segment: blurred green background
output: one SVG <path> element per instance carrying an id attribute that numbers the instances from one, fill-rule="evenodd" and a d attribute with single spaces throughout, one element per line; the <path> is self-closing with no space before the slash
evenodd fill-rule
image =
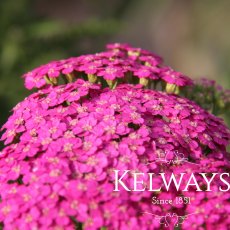
<path id="1" fill-rule="evenodd" d="M 23 81 L 19 76 L 35 67 L 55 59 L 60 59 L 85 53 L 91 53 L 102 50 L 107 42 L 124 42 L 153 51 L 164 57 L 166 63 L 176 69 L 194 78 L 199 77 L 209 77 L 228 88 L 230 87 L 230 25 L 230 0 L 224 0 L 192 0 L 144 0 L 140 1 L 134 0 L 70 0 L 66 1 L 60 0 L 0 0 L 0 7 L 0 125 L 4 123 L 9 115 L 10 109 L 30 93 L 23 87 Z"/>

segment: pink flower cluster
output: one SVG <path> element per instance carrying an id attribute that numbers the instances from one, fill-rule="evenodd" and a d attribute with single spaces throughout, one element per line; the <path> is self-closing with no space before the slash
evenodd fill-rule
<path id="1" fill-rule="evenodd" d="M 225 106 L 229 106 L 230 104 L 230 91 L 229 89 L 225 89 L 220 85 L 218 85 L 216 81 L 207 79 L 206 78 L 202 78 L 202 79 L 196 81 L 196 86 L 201 86 L 199 87 L 203 88 L 204 92 L 207 91 L 209 91 L 209 95 L 211 92 L 213 93 L 215 97 L 220 97 L 216 99 L 218 100 L 219 99 Z M 210 98 L 210 95 L 209 96 Z"/>
<path id="2" fill-rule="evenodd" d="M 162 216 L 171 211 L 176 212 L 182 216 L 191 213 L 195 213 L 182 225 L 182 229 L 226 229 L 230 224 L 229 214 L 230 212 L 229 193 L 224 194 L 218 191 L 219 181 L 215 182 L 212 193 L 206 192 L 196 192 L 192 189 L 188 192 L 169 190 L 154 194 L 150 192 L 128 192 L 124 190 L 118 192 L 114 191 L 114 170 L 132 170 L 138 172 L 173 173 L 188 172 L 224 172 L 230 168 L 229 158 L 226 150 L 230 137 L 229 129 L 224 125 L 222 120 L 210 114 L 188 99 L 158 91 L 144 89 L 142 85 L 121 84 L 112 90 L 101 85 L 79 79 L 74 82 L 54 87 L 50 86 L 33 93 L 13 109 L 13 114 L 2 128 L 6 130 L 2 138 L 7 146 L 0 152 L 0 220 L 4 225 L 4 230 L 21 229 L 26 230 L 73 229 L 81 225 L 84 230 L 104 229 L 137 230 L 159 229 L 161 225 L 154 217 L 143 213 L 149 212 Z M 141 58 L 148 62 L 159 64 L 159 58 L 152 56 L 147 52 L 137 49 L 132 49 L 126 46 L 113 45 L 108 52 L 102 54 L 83 56 L 75 60 L 82 61 L 81 65 L 74 65 L 67 70 L 57 64 L 52 76 L 56 76 L 62 71 L 68 71 L 85 66 L 85 70 L 91 65 L 92 58 L 97 64 L 96 76 L 123 77 L 124 68 L 130 69 L 130 62 L 138 63 Z M 173 165 L 164 165 L 154 161 L 166 151 L 179 151 L 194 164 L 184 163 Z M 150 203 L 153 195 L 159 198 L 175 198 L 178 194 L 194 197 L 191 205 L 161 205 L 155 206 Z M 33 78 L 26 77 L 29 88 L 43 86 L 43 76 L 46 72 L 40 71 L 48 66 L 36 70 L 32 73 Z M 165 79 L 172 79 L 174 84 L 177 78 L 165 69 L 160 72 Z M 109 66 L 116 66 L 116 75 L 112 70 L 108 71 Z M 154 185 L 159 185 L 159 181 L 156 177 L 153 181 Z M 178 80 L 184 84 L 184 80 L 179 76 Z M 107 63 L 103 57 L 108 56 Z M 125 54 L 127 59 L 121 58 Z M 114 60 L 115 55 L 120 58 Z M 102 63 L 107 66 L 102 68 Z M 37 82 L 34 86 L 33 79 Z M 203 182 L 199 180 L 201 187 Z"/>
<path id="3" fill-rule="evenodd" d="M 230 108 L 230 91 L 228 88 L 227 90 L 223 88 L 223 87 L 219 85 L 213 80 L 203 78 L 195 81 L 193 86 L 187 88 L 186 91 L 186 97 L 196 102 L 201 106 L 210 112 L 216 115 L 220 115 L 224 114 L 228 116 L 228 112 Z"/>
<path id="4" fill-rule="evenodd" d="M 137 48 L 133 48 L 126 44 L 111 44 L 107 46 L 107 50 L 103 52 L 94 54 L 84 55 L 77 57 L 73 57 L 65 60 L 55 61 L 39 67 L 24 75 L 26 88 L 30 89 L 35 88 L 42 88 L 48 83 L 56 86 L 61 79 L 61 77 L 66 81 L 71 82 L 79 78 L 88 79 L 94 82 L 98 82 L 102 83 L 106 81 L 116 81 L 133 83 L 139 79 L 147 79 L 148 83 L 143 83 L 151 88 L 151 83 L 160 81 L 179 86 L 192 85 L 192 80 L 181 73 L 175 71 L 171 68 L 167 66 L 161 66 L 162 59 L 151 52 Z"/>

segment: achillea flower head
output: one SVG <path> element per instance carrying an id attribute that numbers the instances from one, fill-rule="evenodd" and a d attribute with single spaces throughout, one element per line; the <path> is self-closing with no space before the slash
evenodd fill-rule
<path id="1" fill-rule="evenodd" d="M 214 80 L 206 79 L 207 78 L 202 78 L 200 79 L 195 81 L 193 86 L 187 88 L 186 92 L 186 96 L 190 99 L 196 102 L 201 106 L 210 112 L 216 115 L 221 115 L 225 113 L 227 113 L 227 117 L 229 115 L 228 113 L 230 106 L 230 91 L 225 89 L 221 86 L 217 84 Z"/>
<path id="2" fill-rule="evenodd" d="M 167 191 L 164 187 L 158 194 L 148 191 L 131 193 L 124 189 L 119 192 L 114 191 L 114 169 L 122 171 L 127 169 L 137 172 L 176 173 L 223 172 L 230 167 L 229 158 L 226 148 L 230 139 L 230 132 L 221 119 L 207 112 L 191 100 L 172 94 L 153 89 L 154 82 L 164 81 L 170 84 L 181 86 L 191 84 L 192 81 L 170 70 L 166 75 L 165 67 L 161 67 L 161 59 L 152 53 L 120 44 L 108 45 L 108 51 L 93 55 L 87 55 L 62 61 L 57 61 L 39 68 L 24 76 L 27 88 L 37 87 L 39 91 L 32 94 L 14 108 L 11 116 L 3 127 L 4 131 L 2 138 L 6 145 L 0 154 L 0 220 L 4 225 L 4 229 L 73 229 L 80 226 L 87 230 L 94 229 L 159 229 L 161 224 L 150 215 L 143 215 L 144 212 L 154 213 L 159 216 L 171 212 L 173 206 L 167 205 L 152 206 L 151 199 L 153 195 L 163 199 L 168 198 L 176 199 L 177 195 L 196 197 L 191 205 L 175 204 L 173 210 L 182 216 L 191 213 L 196 213 L 195 217 L 191 217 L 182 225 L 182 229 L 199 229 L 210 226 L 224 228 L 230 225 L 228 214 L 230 209 L 229 193 L 223 194 L 218 191 L 219 186 L 224 186 L 218 180 L 213 183 L 214 193 L 205 192 L 205 184 L 201 177 L 197 180 L 203 192 L 196 192 L 194 188 L 188 191 L 171 189 Z M 66 84 L 59 85 L 52 80 L 62 76 L 68 81 L 67 74 L 72 74 L 72 81 Z M 188 162 L 172 161 L 175 152 L 183 155 Z M 119 81 L 112 90 L 108 86 L 106 80 Z M 135 77 L 148 79 L 147 84 L 140 84 Z M 94 83 L 87 80 L 86 74 L 95 76 Z M 167 164 L 157 163 L 158 158 L 169 160 Z M 160 186 L 159 178 L 153 178 L 153 185 Z M 48 86 L 44 81 L 44 74 L 52 81 Z M 131 181 L 131 173 L 123 181 L 129 185 Z M 106 71 L 112 66 L 115 71 Z M 147 184 L 147 177 L 143 180 Z"/>
<path id="3" fill-rule="evenodd" d="M 98 76 L 97 82 L 105 82 L 105 80 L 119 80 L 120 82 L 139 83 L 134 77 L 150 79 L 148 87 L 152 88 L 150 83 L 160 79 L 164 82 L 178 86 L 192 85 L 192 80 L 178 72 L 175 71 L 168 67 L 162 66 L 162 59 L 158 56 L 148 51 L 137 48 L 133 48 L 125 44 L 110 44 L 104 52 L 66 59 L 66 60 L 55 61 L 41 66 L 27 73 L 23 76 L 25 79 L 25 87 L 29 89 L 36 88 L 43 88 L 46 84 L 57 85 L 58 83 L 58 79 L 62 77 L 68 82 L 70 73 L 74 79 L 81 77 L 81 78 L 86 79 L 88 74 Z"/>

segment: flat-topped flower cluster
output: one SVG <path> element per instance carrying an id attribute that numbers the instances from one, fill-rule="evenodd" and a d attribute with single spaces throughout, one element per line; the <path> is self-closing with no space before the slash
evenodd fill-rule
<path id="1" fill-rule="evenodd" d="M 63 60 L 51 62 L 45 65 L 43 65 L 24 75 L 26 88 L 30 89 L 35 88 L 43 88 L 47 83 L 57 85 L 60 78 L 67 82 L 71 82 L 78 78 L 87 76 L 89 81 L 94 82 L 100 82 L 107 81 L 108 86 L 113 86 L 118 81 L 126 83 L 128 82 L 133 83 L 135 78 L 138 84 L 139 82 L 145 85 L 149 85 L 156 83 L 160 80 L 164 82 L 178 86 L 192 85 L 192 80 L 181 73 L 174 70 L 168 66 L 162 66 L 162 59 L 156 55 L 148 51 L 137 48 L 133 48 L 126 44 L 111 44 L 107 46 L 107 50 L 103 52 L 94 54 L 84 55 Z"/>
<path id="2" fill-rule="evenodd" d="M 160 216 L 172 211 L 182 215 L 189 213 L 197 213 L 183 224 L 182 229 L 199 229 L 213 227 L 224 230 L 230 223 L 228 215 L 230 211 L 230 195 L 219 191 L 220 182 L 216 181 L 212 186 L 212 192 L 205 192 L 205 183 L 198 179 L 199 186 L 204 192 L 196 193 L 196 188 L 186 191 L 171 189 L 167 191 L 163 187 L 161 192 L 154 194 L 148 191 L 131 193 L 124 190 L 118 192 L 114 191 L 114 170 L 131 170 L 135 172 L 162 172 L 171 174 L 209 172 L 223 173 L 230 169 L 229 154 L 225 151 L 230 139 L 230 132 L 221 119 L 209 113 L 192 101 L 177 95 L 146 88 L 153 81 L 161 79 L 172 85 L 182 86 L 192 83 L 190 79 L 166 67 L 160 67 L 161 59 L 149 52 L 123 45 L 108 45 L 108 51 L 93 55 L 86 55 L 64 61 L 59 61 L 40 67 L 25 75 L 27 88 L 41 88 L 14 107 L 12 115 L 3 127 L 4 131 L 2 138 L 6 146 L 0 153 L 0 220 L 6 230 L 17 229 L 29 230 L 68 229 L 133 229 L 159 229 L 160 224 L 151 217 L 142 213 L 147 211 Z M 163 205 L 153 206 L 150 199 L 154 196 L 173 199 L 179 194 L 193 197 L 191 205 Z M 191 163 L 165 164 L 154 161 L 166 152 L 180 151 Z M 147 85 L 140 81 L 133 85 L 129 82 L 135 76 L 147 80 Z M 57 80 L 59 75 L 65 78 L 67 84 L 57 85 Z M 153 182 L 156 187 L 160 182 L 158 178 L 153 178 Z M 116 79 L 124 79 L 115 83 Z M 129 183 L 129 176 L 125 181 Z"/>

